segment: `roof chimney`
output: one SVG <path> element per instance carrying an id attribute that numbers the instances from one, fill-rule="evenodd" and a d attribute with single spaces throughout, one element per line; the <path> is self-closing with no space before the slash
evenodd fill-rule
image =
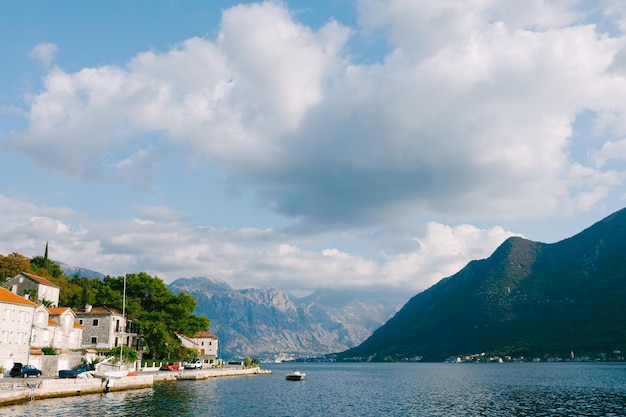
<path id="1" fill-rule="evenodd" d="M 92 305 L 87 304 L 86 306 L 85 304 L 85 313 L 90 313 L 92 309 Z"/>

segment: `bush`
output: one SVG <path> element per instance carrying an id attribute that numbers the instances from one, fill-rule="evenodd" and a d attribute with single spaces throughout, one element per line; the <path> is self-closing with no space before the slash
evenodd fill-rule
<path id="1" fill-rule="evenodd" d="M 123 362 L 136 362 L 138 355 L 137 351 L 127 346 L 118 346 L 110 351 L 110 356 L 114 356 L 116 361 L 119 361 L 120 353 L 120 349 L 123 348 L 122 359 Z"/>
<path id="2" fill-rule="evenodd" d="M 56 350 L 52 347 L 50 346 L 48 347 L 44 347 L 41 349 L 45 356 L 46 355 L 57 355 L 57 354 Z"/>

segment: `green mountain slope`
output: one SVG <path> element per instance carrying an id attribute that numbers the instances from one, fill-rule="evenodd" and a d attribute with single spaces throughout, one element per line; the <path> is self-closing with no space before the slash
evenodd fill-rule
<path id="1" fill-rule="evenodd" d="M 340 358 L 368 358 L 372 360 L 400 360 L 419 356 L 426 360 L 441 360 L 454 355 L 487 352 L 505 355 L 542 357 L 546 355 L 569 357 L 570 353 L 594 355 L 626 350 L 626 209 L 622 209 L 573 237 L 554 244 L 543 244 L 520 238 L 509 238 L 487 259 L 470 262 L 463 270 L 415 296 L 391 319 L 360 345 L 340 354 Z"/>

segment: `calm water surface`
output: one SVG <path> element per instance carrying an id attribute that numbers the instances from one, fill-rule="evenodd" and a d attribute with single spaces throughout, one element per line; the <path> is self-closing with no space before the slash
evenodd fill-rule
<path id="1" fill-rule="evenodd" d="M 70 416 L 255 416 L 270 417 L 303 416 L 449 416 L 626 416 L 626 365 L 585 363 L 525 364 L 323 364 L 298 364 L 298 369 L 307 373 L 306 381 L 299 382 L 285 381 L 284 375 L 295 366 L 291 364 L 264 365 L 274 374 L 155 384 L 154 389 L 36 401 L 23 405 L 0 408 L 1 416 Z"/>

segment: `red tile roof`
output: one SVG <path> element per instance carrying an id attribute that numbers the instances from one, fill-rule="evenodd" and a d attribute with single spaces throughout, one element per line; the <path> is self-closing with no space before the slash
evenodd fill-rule
<path id="1" fill-rule="evenodd" d="M 49 312 L 51 316 L 56 316 L 60 315 L 66 311 L 71 309 L 68 307 L 55 307 L 53 308 L 49 308 Z"/>
<path id="2" fill-rule="evenodd" d="M 1 287 L 0 288 L 0 302 L 4 302 L 9 303 L 26 305 L 35 307 L 37 304 L 7 290 Z"/>
<path id="3" fill-rule="evenodd" d="M 47 279 L 36 275 L 24 272 L 21 274 L 41 284 L 57 288 L 59 288 L 59 287 Z"/>
<path id="4" fill-rule="evenodd" d="M 217 339 L 217 337 L 210 332 L 208 331 L 199 331 L 195 336 L 195 338 L 208 338 Z"/>

